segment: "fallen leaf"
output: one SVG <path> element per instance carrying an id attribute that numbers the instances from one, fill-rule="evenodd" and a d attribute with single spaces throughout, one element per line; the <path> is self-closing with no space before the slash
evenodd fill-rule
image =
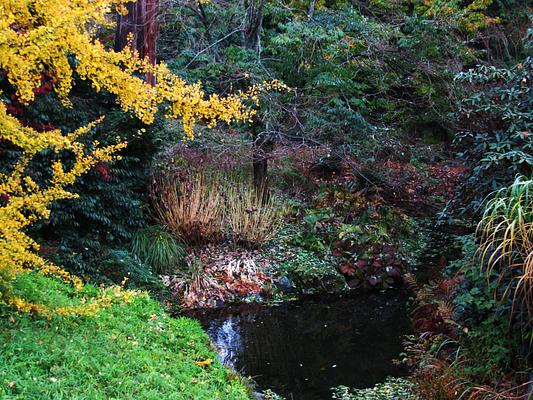
<path id="1" fill-rule="evenodd" d="M 208 366 L 212 364 L 213 360 L 210 358 L 207 359 L 202 361 L 195 361 L 195 364 L 201 366 Z"/>

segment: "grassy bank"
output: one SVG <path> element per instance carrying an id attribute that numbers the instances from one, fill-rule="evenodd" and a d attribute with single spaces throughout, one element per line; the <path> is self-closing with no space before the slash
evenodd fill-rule
<path id="1" fill-rule="evenodd" d="M 25 314 L 15 314 L 5 306 L 0 306 L 0 399 L 88 399 L 210 399 L 249 399 L 248 392 L 244 384 L 217 361 L 207 336 L 197 322 L 183 318 L 174 319 L 167 316 L 158 303 L 147 296 L 135 298 L 129 303 L 116 304 L 102 311 L 95 317 L 79 317 L 44 319 Z M 32 284 L 44 291 L 57 303 L 73 301 L 71 290 L 61 283 L 36 275 Z M 91 296 L 97 289 L 89 286 L 82 295 Z M 212 364 L 201 366 L 195 362 L 213 359 Z"/>

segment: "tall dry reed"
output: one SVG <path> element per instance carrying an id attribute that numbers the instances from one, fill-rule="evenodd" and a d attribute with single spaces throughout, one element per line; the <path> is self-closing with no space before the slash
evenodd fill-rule
<path id="1" fill-rule="evenodd" d="M 274 196 L 266 196 L 262 193 L 260 193 L 251 185 L 230 185 L 225 191 L 225 219 L 229 230 L 235 242 L 251 246 L 260 246 L 274 238 L 282 226 L 283 218 L 283 211 L 281 202 L 276 200 Z"/>
<path id="2" fill-rule="evenodd" d="M 170 175 L 161 174 L 153 178 L 150 190 L 155 217 L 179 238 L 188 243 L 197 243 L 218 240 L 223 232 L 223 202 L 217 182 L 207 177 L 203 174 L 196 174 L 185 179 L 177 179 Z"/>

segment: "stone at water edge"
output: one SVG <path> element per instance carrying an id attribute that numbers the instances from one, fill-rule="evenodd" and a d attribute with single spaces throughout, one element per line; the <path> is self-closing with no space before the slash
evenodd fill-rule
<path id="1" fill-rule="evenodd" d="M 286 276 L 282 276 L 277 280 L 274 283 L 275 286 L 282 291 L 288 293 L 294 291 L 295 287 L 292 281 Z"/>

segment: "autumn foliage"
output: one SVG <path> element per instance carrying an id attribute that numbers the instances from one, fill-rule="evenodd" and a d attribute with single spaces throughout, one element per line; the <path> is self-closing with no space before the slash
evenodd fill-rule
<path id="1" fill-rule="evenodd" d="M 65 107 L 72 107 L 69 97 L 76 76 L 90 83 L 96 91 L 104 90 L 114 95 L 119 106 L 146 123 L 152 123 L 157 110 L 163 105 L 168 117 L 181 119 L 186 134 L 192 137 L 194 125 L 199 119 L 211 126 L 220 121 L 229 122 L 249 119 L 252 114 L 237 95 L 222 98 L 215 95 L 205 98 L 199 84 L 189 85 L 168 70 L 164 64 L 154 65 L 139 58 L 136 52 L 128 48 L 118 53 L 107 48 L 96 38 L 99 28 L 110 23 L 109 15 L 113 12 L 124 12 L 125 0 L 0 0 L 0 68 L 5 82 L 14 91 L 12 96 L 0 91 L 0 141 L 18 150 L 21 155 L 9 171 L 0 174 L 0 191 L 2 202 L 0 209 L 0 301 L 12 305 L 16 310 L 46 314 L 83 313 L 84 308 L 95 312 L 93 306 L 54 310 L 44 305 L 28 301 L 14 292 L 13 283 L 19 275 L 34 270 L 59 277 L 80 289 L 82 282 L 38 255 L 39 245 L 27 235 L 27 228 L 38 220 L 50 217 L 49 205 L 55 200 L 77 197 L 66 189 L 77 177 L 101 163 L 110 161 L 127 143 L 119 143 L 104 147 L 95 142 L 88 146 L 80 140 L 98 121 L 68 133 L 53 129 L 42 132 L 24 124 L 9 112 L 12 102 L 30 104 L 40 92 L 44 74 L 48 77 L 48 89 L 56 94 Z M 50 180 L 43 184 L 33 177 L 31 161 L 44 152 L 55 154 L 50 165 Z M 150 85 L 142 78 L 147 74 L 154 75 L 156 85 Z M 68 153 L 75 161 L 67 166 L 61 157 Z"/>

